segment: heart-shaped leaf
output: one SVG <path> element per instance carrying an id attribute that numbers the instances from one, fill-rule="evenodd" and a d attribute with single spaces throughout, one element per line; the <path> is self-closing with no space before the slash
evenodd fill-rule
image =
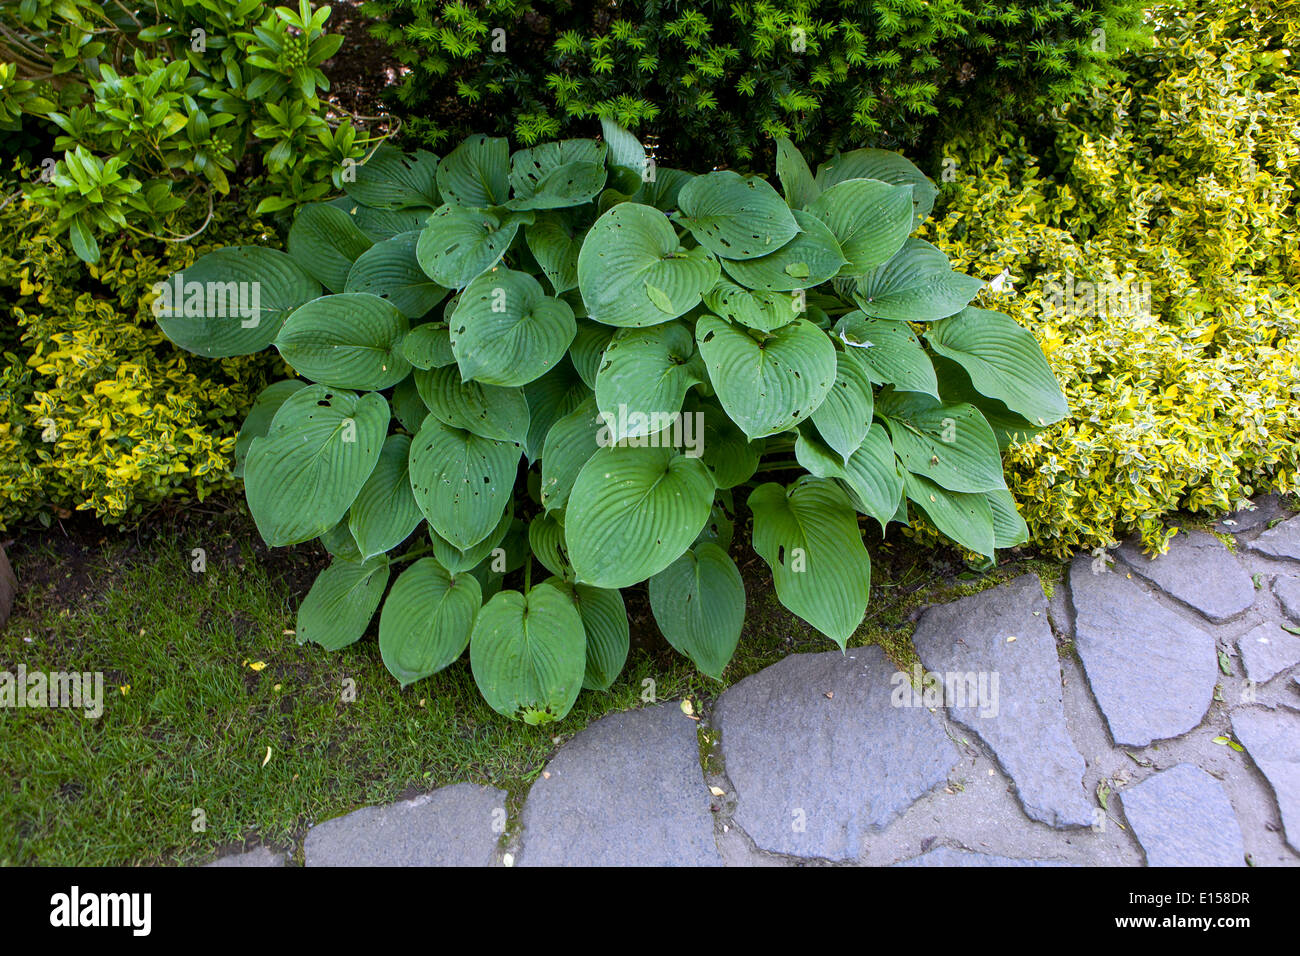
<path id="1" fill-rule="evenodd" d="M 332 292 L 343 292 L 353 263 L 373 244 L 347 213 L 335 206 L 323 203 L 301 206 L 290 230 L 288 242 L 288 251 L 298 264 Z"/>
<path id="2" fill-rule="evenodd" d="M 533 221 L 533 212 L 513 212 L 502 209 L 473 209 L 449 204 L 438 208 L 421 232 L 417 245 L 417 258 L 423 271 L 440 285 L 449 288 L 464 288 L 476 277 L 494 267 L 507 251 L 520 227 Z"/>
<path id="3" fill-rule="evenodd" d="M 277 411 L 286 399 L 308 384 L 298 379 L 289 379 L 276 382 L 269 385 L 258 394 L 237 436 L 234 450 L 235 464 L 232 473 L 236 477 L 242 477 L 248 449 L 254 438 L 265 436 Z"/>
<path id="4" fill-rule="evenodd" d="M 385 666 L 403 687 L 440 671 L 456 661 L 468 646 L 475 617 L 482 604 L 481 588 L 476 579 L 468 573 L 451 574 L 430 557 L 415 561 L 396 580 L 380 614 L 379 647 Z"/>
<path id="5" fill-rule="evenodd" d="M 886 263 L 862 275 L 857 283 L 853 299 L 867 316 L 899 321 L 933 321 L 953 315 L 964 308 L 984 284 L 979 280 L 951 270 L 947 257 L 939 250 L 924 240 L 908 239 L 901 249 Z"/>
<path id="6" fill-rule="evenodd" d="M 350 508 L 349 527 L 363 560 L 386 553 L 401 544 L 415 529 L 423 517 L 414 497 L 409 476 L 409 455 L 411 439 L 403 435 L 390 435 L 385 441 L 378 462 Z"/>
<path id="7" fill-rule="evenodd" d="M 953 541 L 970 550 L 990 557 L 994 556 L 996 539 L 993 515 L 988 495 L 952 492 L 919 475 L 904 473 L 906 498 L 917 505 L 934 527 Z"/>
<path id="8" fill-rule="evenodd" d="M 874 407 L 872 383 L 864 362 L 852 351 L 836 352 L 837 371 L 834 385 L 825 400 L 811 416 L 811 421 L 826 444 L 840 455 L 841 460 L 846 462 L 862 443 L 871 427 Z"/>
<path id="9" fill-rule="evenodd" d="M 788 293 L 753 291 L 725 280 L 720 280 L 705 298 L 706 305 L 719 316 L 735 323 L 764 332 L 772 332 L 802 317 L 800 300 Z"/>
<path id="10" fill-rule="evenodd" d="M 467 138 L 443 160 L 436 170 L 437 185 L 443 201 L 448 204 L 476 209 L 504 205 L 509 197 L 509 151 L 507 139 L 476 134 Z"/>
<path id="11" fill-rule="evenodd" d="M 455 357 L 452 351 L 449 326 L 445 323 L 439 322 L 428 322 L 411 329 L 402 341 L 401 353 L 416 369 L 426 370 L 444 367 L 455 364 Z"/>
<path id="12" fill-rule="evenodd" d="M 985 492 L 1005 488 L 1001 459 L 996 439 L 982 415 L 971 405 L 941 403 L 921 393 L 881 393 L 877 401 L 877 413 L 886 423 L 897 455 L 910 472 L 928 477 L 951 492 Z"/>
<path id="13" fill-rule="evenodd" d="M 537 280 L 525 273 L 507 269 L 497 269 L 475 279 L 465 288 L 449 321 L 452 348 L 464 380 L 473 380 L 496 386 L 520 386 L 539 378 L 554 367 L 564 356 L 577 330 L 572 308 L 562 300 L 546 296 Z"/>
<path id="14" fill-rule="evenodd" d="M 458 367 L 449 366 L 415 373 L 415 381 L 421 397 L 429 409 L 438 419 L 455 428 L 468 430 L 485 438 L 523 444 L 527 438 L 530 417 L 526 397 L 522 389 L 487 385 L 476 382 L 462 382 Z"/>
<path id="15" fill-rule="evenodd" d="M 556 212 L 538 213 L 534 222 L 525 228 L 525 239 L 529 249 L 552 286 L 553 294 L 558 295 L 578 287 L 577 265 L 584 232 L 591 222 L 572 214 Z"/>
<path id="16" fill-rule="evenodd" d="M 796 236 L 799 227 L 787 204 L 765 180 L 757 177 L 744 177 L 734 171 L 723 170 L 696 177 L 684 186 L 679 195 L 680 222 L 687 226 L 700 244 L 719 257 L 740 260 L 752 259 L 775 252 Z"/>
<path id="17" fill-rule="evenodd" d="M 640 329 L 619 329 L 605 350 L 595 389 L 596 401 L 608 424 L 610 444 L 630 437 L 641 437 L 657 433 L 673 425 L 681 408 L 683 397 L 691 386 L 703 380 L 701 366 L 691 361 L 696 347 L 691 332 L 678 321 Z"/>
<path id="18" fill-rule="evenodd" d="M 630 649 L 630 630 L 626 608 L 620 592 L 571 582 L 555 576 L 545 582 L 570 597 L 582 620 L 586 639 L 586 661 L 583 688 L 601 691 L 608 690 L 622 670 Z"/>
<path id="19" fill-rule="evenodd" d="M 800 229 L 800 233 L 779 249 L 759 257 L 743 260 L 723 259 L 721 263 L 727 275 L 746 288 L 771 292 L 783 292 L 812 288 L 835 277 L 848 263 L 831 228 L 811 213 L 796 209 L 792 213 Z"/>
<path id="20" fill-rule="evenodd" d="M 295 311 L 284 324 L 274 343 L 281 355 L 299 374 L 318 383 L 343 388 L 378 390 L 395 385 L 410 373 L 411 366 L 401 353 L 401 343 L 408 330 L 408 321 L 395 306 L 377 296 L 364 293 L 343 293 L 312 300 Z"/>
<path id="21" fill-rule="evenodd" d="M 649 580 L 650 603 L 657 625 L 673 648 L 688 657 L 700 671 L 718 680 L 733 655 L 742 631 L 745 607 L 745 588 L 740 573 L 732 559 L 717 544 L 703 543 L 685 553 L 666 569 Z"/>
<path id="22" fill-rule="evenodd" d="M 468 549 L 493 531 L 509 501 L 514 484 L 521 449 L 517 444 L 484 438 L 471 432 L 450 427 L 431 414 L 412 441 L 410 455 L 410 479 L 415 498 L 431 527 L 449 543 L 462 550 Z"/>
<path id="23" fill-rule="evenodd" d="M 876 384 L 893 384 L 898 391 L 921 392 L 937 399 L 939 395 L 935 370 L 930 358 L 907 323 L 868 318 L 857 310 L 840 318 L 833 332 L 847 350 L 858 356 L 872 382 Z"/>
<path id="24" fill-rule="evenodd" d="M 872 179 L 896 185 L 911 185 L 914 210 L 913 228 L 919 227 L 930 214 L 938 194 L 937 188 L 916 166 L 900 154 L 892 151 L 867 148 L 838 154 L 818 167 L 815 186 L 824 190 L 844 181 L 854 179 Z"/>
<path id="25" fill-rule="evenodd" d="M 514 520 L 513 504 L 508 503 L 506 508 L 493 531 L 480 541 L 464 550 L 457 548 L 432 529 L 428 529 L 430 542 L 434 556 L 440 565 L 452 574 L 471 571 L 484 564 L 492 573 L 503 574 L 509 569 L 504 546 Z"/>
<path id="26" fill-rule="evenodd" d="M 298 610 L 296 625 L 296 636 L 299 643 L 314 642 L 329 650 L 337 650 L 354 643 L 363 636 L 383 596 L 390 575 L 387 558 L 377 558 L 367 562 L 335 561 L 319 574 Z"/>
<path id="27" fill-rule="evenodd" d="M 894 185 L 870 179 L 855 179 L 836 184 L 822 192 L 810 205 L 808 211 L 824 222 L 835 236 L 847 262 L 838 273 L 842 276 L 860 275 L 888 261 L 902 246 L 912 230 L 913 212 L 911 185 Z"/>
<path id="28" fill-rule="evenodd" d="M 425 315 L 448 294 L 448 290 L 432 281 L 421 268 L 416 253 L 420 232 L 407 232 L 393 238 L 379 242 L 360 255 L 350 269 L 345 285 L 345 292 L 370 293 L 387 299 L 409 319 L 418 319 Z"/>
<path id="29" fill-rule="evenodd" d="M 437 207 L 441 202 L 436 183 L 438 156 L 424 150 L 416 150 L 412 155 L 385 144 L 380 146 L 368 160 L 354 167 L 355 177 L 351 183 L 345 179 L 343 187 L 349 198 L 367 207 L 383 210 L 399 210 L 415 207 Z"/>

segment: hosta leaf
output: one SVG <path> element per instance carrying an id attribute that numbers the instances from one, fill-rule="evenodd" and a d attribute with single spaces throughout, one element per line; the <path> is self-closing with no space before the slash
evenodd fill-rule
<path id="1" fill-rule="evenodd" d="M 632 201 L 654 207 L 664 211 L 678 208 L 681 189 L 694 178 L 695 174 L 678 169 L 658 166 L 651 173 L 648 169 L 646 175 L 654 178 L 644 178 L 638 190 L 630 197 Z"/>
<path id="2" fill-rule="evenodd" d="M 322 295 L 321 284 L 292 258 L 279 250 L 247 246 L 222 248 L 201 257 L 187 269 L 168 278 L 162 295 L 151 306 L 161 329 L 170 341 L 190 352 L 213 358 L 254 354 L 271 344 L 287 317 L 301 305 Z"/>
<path id="3" fill-rule="evenodd" d="M 377 243 L 359 256 L 350 269 L 344 291 L 351 293 L 370 293 L 387 299 L 409 319 L 417 319 L 425 315 L 447 295 L 448 290 L 432 281 L 420 267 L 416 254 L 420 232 L 408 232 Z"/>
<path id="4" fill-rule="evenodd" d="M 465 550 L 489 535 L 496 526 L 511 497 L 521 450 L 516 444 L 481 437 L 471 432 L 450 427 L 431 414 L 412 441 L 410 456 L 410 479 L 416 501 L 433 529 L 454 547 Z"/>
<path id="5" fill-rule="evenodd" d="M 908 239 L 895 256 L 886 263 L 860 276 L 854 294 L 854 301 L 867 316 L 900 321 L 933 321 L 953 315 L 963 309 L 985 283 L 952 270 L 945 255 L 929 243 L 919 239 Z"/>
<path id="6" fill-rule="evenodd" d="M 346 209 L 362 232 L 373 241 L 378 242 L 409 232 L 418 232 L 424 228 L 435 211 L 436 205 L 415 207 L 397 210 L 378 209 L 353 203 Z"/>
<path id="7" fill-rule="evenodd" d="M 574 340 L 570 347 L 570 357 L 575 369 L 588 387 L 594 391 L 604 351 L 611 340 L 616 330 L 608 326 L 579 319 L 577 323 L 577 332 Z"/>
<path id="8" fill-rule="evenodd" d="M 948 538 L 972 551 L 992 557 L 995 552 L 995 533 L 993 516 L 988 495 L 952 492 L 923 477 L 909 472 L 904 474 L 906 497 L 921 510 L 932 525 Z"/>
<path id="9" fill-rule="evenodd" d="M 732 488 L 749 480 L 757 470 L 760 461 L 762 442 L 751 442 L 744 433 L 721 408 L 711 402 L 700 402 L 693 411 L 686 413 L 698 416 L 692 419 L 694 429 L 702 427 L 698 440 L 701 447 L 703 461 L 713 477 L 718 489 Z"/>
<path id="10" fill-rule="evenodd" d="M 637 138 L 629 131 L 612 120 L 601 117 L 602 135 L 608 147 L 607 160 L 611 166 L 622 166 L 631 170 L 638 178 L 642 178 L 647 164 L 645 149 Z"/>
<path id="11" fill-rule="evenodd" d="M 837 368 L 834 385 L 824 401 L 812 415 L 811 420 L 823 440 L 831 448 L 845 461 L 862 443 L 871 427 L 874 406 L 872 382 L 865 364 L 853 351 L 835 353 Z"/>
<path id="12" fill-rule="evenodd" d="M 860 275 L 888 261 L 902 246 L 912 230 L 912 187 L 908 185 L 894 185 L 870 179 L 855 179 L 836 184 L 822 192 L 810 205 L 808 211 L 824 222 L 835 236 L 847 262 L 839 271 L 842 276 Z"/>
<path id="13" fill-rule="evenodd" d="M 912 199 L 914 207 L 914 228 L 920 226 L 930 214 L 938 194 L 937 188 L 915 165 L 897 152 L 867 148 L 838 154 L 817 169 L 816 186 L 824 190 L 849 179 L 872 179 L 896 185 L 910 184 L 913 188 Z"/>
<path id="14" fill-rule="evenodd" d="M 987 423 L 977 409 L 967 404 L 945 404 L 920 393 L 882 393 L 877 400 L 877 413 L 886 423 L 897 455 L 910 472 L 930 478 L 951 492 L 983 492 L 1005 488 L 1000 455 L 996 439 Z"/>
<path id="15" fill-rule="evenodd" d="M 606 146 L 592 140 L 572 139 L 544 144 L 532 148 L 517 151 L 511 159 L 510 182 L 515 194 L 509 205 L 515 208 L 534 209 L 559 208 L 584 204 L 594 199 L 604 187 L 606 178 L 605 160 Z"/>
<path id="16" fill-rule="evenodd" d="M 762 484 L 752 492 L 747 502 L 753 515 L 753 547 L 772 570 L 777 596 L 784 606 L 844 648 L 864 617 L 870 593 L 870 561 L 858 528 L 856 515 L 844 491 L 828 480 L 804 475 L 786 489 L 775 483 Z"/>
<path id="17" fill-rule="evenodd" d="M 801 153 L 788 138 L 780 136 L 777 140 L 776 163 L 777 175 L 782 184 L 784 195 L 788 205 L 793 209 L 800 210 L 808 206 L 821 193 L 821 186 L 816 182 L 808 165 Z"/>
<path id="18" fill-rule="evenodd" d="M 448 204 L 476 209 L 504 205 L 509 197 L 509 152 L 507 140 L 477 134 L 469 137 L 444 158 L 436 171 L 436 182 L 443 201 Z"/>
<path id="19" fill-rule="evenodd" d="M 567 579 L 574 575 L 568 556 L 564 535 L 564 529 L 555 515 L 543 514 L 534 517 L 528 524 L 528 541 L 531 552 L 546 569 L 558 577 Z"/>
<path id="20" fill-rule="evenodd" d="M 597 379 L 595 394 L 598 407 L 607 417 L 610 444 L 617 443 L 625 438 L 651 435 L 671 426 L 681 408 L 683 398 L 691 386 L 702 381 L 702 367 L 691 361 L 696 346 L 690 330 L 677 321 L 641 329 L 619 329 L 605 350 Z"/>
<path id="21" fill-rule="evenodd" d="M 429 412 L 418 392 L 413 376 L 409 376 L 394 388 L 391 399 L 392 413 L 403 428 L 414 435 Z"/>
<path id="22" fill-rule="evenodd" d="M 415 381 L 421 397 L 429 409 L 438 419 L 455 428 L 468 430 L 485 438 L 523 444 L 527 438 L 530 417 L 526 398 L 522 389 L 487 385 L 476 382 L 461 382 L 459 369 L 454 366 L 415 372 Z"/>
<path id="23" fill-rule="evenodd" d="M 281 355 L 299 374 L 318 383 L 343 388 L 378 390 L 395 385 L 410 373 L 412 367 L 400 352 L 401 343 L 408 330 L 407 318 L 393 305 L 377 296 L 364 293 L 344 293 L 315 299 L 296 310 L 283 325 L 274 344 Z"/>
<path id="24" fill-rule="evenodd" d="M 438 672 L 457 660 L 468 646 L 475 617 L 483 602 L 479 582 L 468 573 L 451 574 L 430 557 L 416 561 L 397 578 L 380 614 L 379 645 L 384 665 L 403 687 Z"/>
<path id="25" fill-rule="evenodd" d="M 604 424 L 596 405 L 595 398 L 591 397 L 583 401 L 575 410 L 558 420 L 548 432 L 543 446 L 540 494 L 543 506 L 548 510 L 565 507 L 570 493 L 580 471 L 599 447 L 597 439 Z"/>
<path id="26" fill-rule="evenodd" d="M 298 264 L 332 292 L 344 292 L 349 272 L 357 258 L 374 244 L 347 213 L 333 205 L 318 203 L 301 207 L 290 230 L 288 242 L 288 251 Z"/>
<path id="27" fill-rule="evenodd" d="M 535 586 L 525 595 L 515 591 L 503 591 L 493 596 L 477 615 L 470 641 L 471 668 L 477 685 L 490 706 L 500 714 L 535 725 L 562 719 L 571 709 L 581 689 L 586 670 L 586 639 L 582 618 L 570 599 L 554 586 L 544 583 Z"/>
<path id="28" fill-rule="evenodd" d="M 579 253 L 582 247 L 583 225 L 590 225 L 571 215 L 554 212 L 544 212 L 538 214 L 534 222 L 525 228 L 525 241 L 552 287 L 553 294 L 559 295 L 578 286 L 577 266 Z"/>
<path id="29" fill-rule="evenodd" d="M 792 212 L 801 232 L 778 250 L 755 258 L 743 260 L 723 259 L 721 264 L 726 273 L 739 284 L 751 289 L 773 292 L 781 292 L 812 288 L 835 277 L 848 262 L 832 229 L 810 212 L 796 209 Z"/>
<path id="30" fill-rule="evenodd" d="M 382 396 L 371 392 L 359 397 L 348 391 L 317 385 L 302 388 L 287 398 L 276 413 L 266 437 L 253 439 L 245 467 L 245 490 L 249 507 L 263 540 L 272 547 L 301 543 L 326 533 L 341 520 L 373 470 L 381 452 L 389 420 L 389 408 Z"/>
<path id="31" fill-rule="evenodd" d="M 237 436 L 234 451 L 235 463 L 232 473 L 237 477 L 242 477 L 249 446 L 255 438 L 262 437 L 267 434 L 275 414 L 286 399 L 307 384 L 299 379 L 290 379 L 276 382 L 269 385 L 258 394 Z"/>
<path id="32" fill-rule="evenodd" d="M 903 481 L 898 469 L 892 444 L 883 426 L 874 426 L 846 462 L 840 460 L 834 452 L 802 431 L 796 439 L 795 450 L 797 461 L 812 475 L 823 478 L 835 478 L 841 480 L 850 492 L 850 501 L 856 509 L 876 519 L 883 529 L 895 514 L 903 493 Z"/>
<path id="33" fill-rule="evenodd" d="M 437 283 L 448 288 L 464 288 L 476 277 L 494 267 L 502 258 L 514 239 L 519 228 L 532 222 L 534 213 L 528 212 L 512 212 L 502 209 L 473 209 L 452 205 L 444 205 L 436 210 L 420 234 L 417 244 L 417 256 L 421 269 Z"/>
<path id="34" fill-rule="evenodd" d="M 845 346 L 847 350 L 858 356 L 873 384 L 893 384 L 898 391 L 919 392 L 938 398 L 939 394 L 935 370 L 930 358 L 907 323 L 867 318 L 858 310 L 841 317 L 833 333 Z"/>
<path id="35" fill-rule="evenodd" d="M 452 349 L 464 379 L 500 386 L 520 386 L 539 378 L 554 367 L 564 356 L 577 331 L 573 311 L 564 300 L 547 297 L 537 280 L 525 273 L 507 269 L 498 269 L 474 279 L 465 289 L 449 321 Z"/>
<path id="36" fill-rule="evenodd" d="M 352 534 L 347 521 L 343 519 L 334 528 L 322 535 L 318 539 L 322 546 L 335 558 L 346 561 L 361 562 L 362 558 L 359 547 Z"/>
<path id="37" fill-rule="evenodd" d="M 1000 449 L 1004 450 L 1014 443 L 1026 441 L 1043 431 L 1046 426 L 1040 426 L 1009 410 L 1003 403 L 978 392 L 971 383 L 969 376 L 961 366 L 937 354 L 932 361 L 939 384 L 940 397 L 947 403 L 968 403 L 977 408 L 992 428 Z"/>
<path id="38" fill-rule="evenodd" d="M 695 334 L 713 387 L 730 418 L 752 439 L 785 431 L 811 415 L 822 403 L 834 383 L 836 372 L 835 350 L 825 333 L 806 320 L 795 321 L 760 341 L 744 330 L 708 314 L 698 321 Z"/>
<path id="39" fill-rule="evenodd" d="M 953 317 L 941 320 L 928 328 L 924 336 L 935 352 L 961 365 L 978 391 L 1000 401 L 1012 411 L 1043 427 L 1064 418 L 1069 411 L 1056 379 L 1035 337 L 1008 316 L 999 313 L 968 307 Z"/>
<path id="40" fill-rule="evenodd" d="M 687 226 L 700 244 L 722 258 L 742 260 L 766 255 L 779 249 L 795 236 L 799 227 L 787 204 L 767 182 L 757 177 L 744 177 L 733 171 L 723 170 L 696 177 L 683 187 L 678 197 L 679 221 Z"/>
<path id="41" fill-rule="evenodd" d="M 383 554 L 401 544 L 421 522 L 422 514 L 414 498 L 409 477 L 409 455 L 411 439 L 403 435 L 391 435 L 386 439 L 377 464 L 349 510 L 349 527 L 363 560 Z"/>
<path id="42" fill-rule="evenodd" d="M 617 588 L 632 585 L 661 571 L 685 551 L 707 521 L 714 493 L 713 481 L 700 459 L 690 458 L 666 448 L 610 447 L 600 448 L 580 470 L 565 512 L 565 537 L 578 580 L 601 587 Z"/>
<path id="43" fill-rule="evenodd" d="M 706 305 L 719 316 L 733 322 L 764 332 L 772 332 L 802 317 L 797 298 L 787 293 L 776 293 L 749 290 L 726 280 L 721 280 L 705 298 Z"/>
<path id="44" fill-rule="evenodd" d="M 554 371 L 528 384 L 524 389 L 530 416 L 525 452 L 530 464 L 534 463 L 541 455 L 547 434 L 556 422 L 573 411 L 592 395 L 592 390 L 583 382 L 567 359 L 562 359 Z"/>
<path id="45" fill-rule="evenodd" d="M 689 658 L 700 671 L 718 680 L 733 655 L 742 632 L 745 608 L 745 589 L 739 570 L 724 550 L 715 544 L 703 543 L 685 553 L 666 569 L 649 580 L 649 599 L 657 625 L 672 647 Z"/>
<path id="46" fill-rule="evenodd" d="M 384 143 L 369 159 L 354 167 L 355 179 L 351 182 L 345 181 L 343 185 L 348 197 L 365 206 L 382 210 L 399 210 L 414 207 L 436 207 L 441 203 L 436 182 L 438 156 L 424 150 L 417 150 L 409 155 Z"/>
<path id="47" fill-rule="evenodd" d="M 455 364 L 455 357 L 452 350 L 449 326 L 442 322 L 428 322 L 411 329 L 403 340 L 401 348 L 402 355 L 417 369 L 426 370 L 444 367 Z"/>
<path id="48" fill-rule="evenodd" d="M 430 542 L 435 557 L 440 565 L 453 574 L 470 571 L 486 562 L 490 570 L 503 574 L 510 569 L 505 566 L 504 545 L 514 519 L 513 505 L 508 504 L 496 526 L 485 538 L 464 550 L 457 548 L 432 529 L 428 529 Z M 494 555 L 499 547 L 503 550 Z"/>
<path id="49" fill-rule="evenodd" d="M 640 327 L 663 323 L 689 311 L 717 281 L 720 267 L 702 246 L 688 251 L 680 246 L 676 233 L 663 213 L 648 206 L 627 202 L 615 206 L 599 218 L 585 237 L 578 261 L 579 288 L 591 319 L 611 326 Z"/>
<path id="50" fill-rule="evenodd" d="M 1009 548 L 1026 543 L 1029 539 L 1027 524 L 1019 513 L 1013 495 L 1004 489 L 983 493 L 990 506 L 994 529 L 994 543 L 996 548 Z"/>
<path id="51" fill-rule="evenodd" d="M 622 670 L 630 649 L 630 631 L 626 608 L 620 592 L 571 582 L 554 576 L 545 582 L 555 587 L 570 598 L 582 619 L 586 638 L 586 663 L 583 684 L 584 689 L 604 691 L 610 688 Z"/>
<path id="52" fill-rule="evenodd" d="M 365 562 L 335 561 L 319 574 L 298 610 L 296 625 L 296 636 L 299 643 L 315 642 L 328 650 L 337 650 L 355 642 L 363 636 L 383 596 L 390 573 L 387 559 L 381 557 Z"/>

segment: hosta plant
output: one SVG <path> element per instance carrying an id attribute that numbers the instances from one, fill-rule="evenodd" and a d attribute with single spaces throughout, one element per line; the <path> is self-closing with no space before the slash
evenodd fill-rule
<path id="1" fill-rule="evenodd" d="M 302 208 L 288 236 L 288 254 L 257 247 L 222 248 L 160 286 L 154 308 L 165 333 L 180 346 L 211 358 L 274 348 L 302 378 L 273 383 L 258 397 L 235 450 L 256 527 L 272 547 L 319 539 L 334 556 L 299 608 L 297 638 L 335 649 L 359 640 L 378 611 L 378 643 L 385 665 L 404 686 L 450 665 L 466 650 L 480 691 L 497 712 L 537 723 L 563 718 L 582 689 L 608 689 L 628 656 L 629 630 L 621 589 L 648 582 L 649 604 L 667 641 L 709 675 L 720 677 L 742 634 L 746 589 L 729 551 L 739 502 L 752 514 L 752 547 L 769 564 L 780 601 L 843 648 L 864 617 L 871 585 L 862 522 L 906 523 L 917 514 L 966 549 L 986 555 L 1026 539 L 1003 478 L 999 447 L 1065 416 L 1063 397 L 1033 337 L 1004 315 L 967 306 L 982 283 L 952 271 L 942 252 L 908 234 L 929 214 L 935 187 L 898 154 L 866 149 L 837 155 L 813 172 L 788 141 L 779 149 L 780 192 L 762 178 L 656 168 L 630 133 L 608 124 L 602 140 L 572 139 L 510 153 L 505 140 L 474 135 L 445 157 L 380 149 L 335 201 Z"/>

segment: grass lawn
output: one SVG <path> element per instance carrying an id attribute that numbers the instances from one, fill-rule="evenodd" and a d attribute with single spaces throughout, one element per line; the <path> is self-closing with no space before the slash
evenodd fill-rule
<path id="1" fill-rule="evenodd" d="M 705 711 L 721 689 L 792 652 L 831 650 L 834 645 L 779 607 L 763 563 L 747 549 L 737 555 L 750 594 L 746 630 L 723 685 L 699 674 L 657 635 L 642 588 L 625 591 L 632 625 L 633 650 L 621 678 L 607 694 L 584 692 L 564 722 L 539 729 L 504 719 L 482 702 L 465 656 L 450 668 L 403 691 L 382 666 L 373 633 L 340 653 L 295 643 L 294 610 L 328 556 L 312 547 L 265 550 L 239 504 L 180 519 L 158 520 L 124 536 L 88 525 L 22 537 L 8 550 L 23 589 L 9 625 L 0 635 L 0 670 L 104 672 L 104 714 L 95 721 L 74 710 L 0 709 L 0 864 L 82 865 L 202 862 L 230 849 L 263 843 L 297 849 L 310 822 L 460 781 L 492 783 L 512 793 L 512 812 L 556 745 L 605 713 L 642 705 L 648 678 L 658 700 L 689 696 Z M 918 607 L 992 585 L 1027 569 L 1056 580 L 1061 567 L 1032 559 L 1014 559 L 978 578 L 952 557 L 897 541 L 872 546 L 875 576 L 871 609 L 852 646 L 880 642 L 899 665 L 911 665 L 910 618 Z M 192 571 L 192 548 L 205 549 L 206 572 Z"/>

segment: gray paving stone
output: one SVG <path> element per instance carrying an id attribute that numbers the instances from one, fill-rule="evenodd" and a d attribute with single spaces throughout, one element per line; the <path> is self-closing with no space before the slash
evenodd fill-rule
<path id="1" fill-rule="evenodd" d="M 1071 593 L 1076 612 L 1076 646 L 1090 686 L 1117 745 L 1140 746 L 1180 735 L 1199 725 L 1210 705 L 1218 674 L 1215 642 L 1209 634 L 1157 603 L 1120 570 L 1094 575 L 1090 557 L 1077 556 L 1070 570 Z"/>
<path id="2" fill-rule="evenodd" d="M 1148 865 L 1156 867 L 1232 867 L 1244 865 L 1244 849 L 1241 831 L 1230 802 L 1220 782 L 1198 767 L 1184 763 L 1158 773 L 1119 793 L 1124 813 L 1145 853 Z"/>
<path id="3" fill-rule="evenodd" d="M 927 670 L 941 675 L 945 687 L 964 692 L 963 699 L 947 699 L 949 715 L 984 740 L 1013 781 L 1026 814 L 1053 827 L 1091 826 L 1094 811 L 1082 784 L 1085 762 L 1066 729 L 1059 659 L 1047 612 L 1048 606 L 1037 575 L 1028 574 L 1003 585 L 924 612 L 912 641 Z"/>
<path id="4" fill-rule="evenodd" d="M 1238 534 L 1253 530 L 1264 525 L 1269 521 L 1285 513 L 1280 500 L 1277 495 L 1270 494 L 1262 496 L 1254 502 L 1255 506 L 1253 510 L 1247 509 L 1231 513 L 1216 523 L 1216 530 L 1227 533 Z"/>
<path id="5" fill-rule="evenodd" d="M 1300 662 L 1300 638 L 1285 631 L 1278 624 L 1262 623 L 1237 639 L 1236 643 L 1248 678 L 1257 683 L 1265 683 L 1283 671 Z"/>
<path id="6" fill-rule="evenodd" d="M 878 646 L 814 654 L 795 654 L 727 689 L 714 710 L 714 724 L 721 732 L 721 750 L 727 775 L 736 790 L 735 822 L 764 850 L 803 857 L 841 860 L 858 858 L 867 829 L 883 827 L 920 797 L 943 782 L 959 757 L 938 719 L 922 706 L 902 706 L 911 683 L 890 664 Z"/>
<path id="7" fill-rule="evenodd" d="M 1125 541 L 1118 550 L 1120 557 L 1133 570 L 1168 594 L 1196 610 L 1214 623 L 1224 623 L 1237 617 L 1252 606 L 1256 594 L 1251 576 L 1236 557 L 1215 536 L 1199 531 L 1175 535 L 1166 554 L 1153 557 L 1144 554 L 1136 540 Z"/>
<path id="8" fill-rule="evenodd" d="M 945 847 L 938 847 L 919 856 L 895 863 L 894 867 L 1055 867 L 1072 865 L 1062 861 L 1013 858 Z"/>
<path id="9" fill-rule="evenodd" d="M 445 787 L 407 801 L 365 808 L 318 824 L 308 832 L 303 848 L 306 866 L 492 866 L 500 835 L 505 825 L 505 791 L 464 783 Z"/>
<path id="10" fill-rule="evenodd" d="M 1234 709 L 1231 716 L 1234 736 L 1244 745 L 1252 760 L 1268 781 L 1276 797 L 1287 842 L 1292 849 L 1300 854 L 1300 715 L 1286 710 L 1271 710 L 1260 707 Z"/>
<path id="11" fill-rule="evenodd" d="M 287 856 L 284 852 L 278 851 L 262 846 L 248 851 L 224 856 L 205 864 L 206 867 L 282 867 L 287 865 Z"/>
<path id="12" fill-rule="evenodd" d="M 722 864 L 715 843 L 709 792 L 700 765 L 697 723 L 682 713 L 679 702 L 671 702 L 648 708 L 610 715 L 590 725 L 561 748 L 532 787 L 524 803 L 521 866 L 710 866 Z"/>
<path id="13" fill-rule="evenodd" d="M 1285 615 L 1293 621 L 1300 622 L 1300 577 L 1289 575 L 1278 575 L 1273 584 L 1273 590 Z"/>
<path id="14" fill-rule="evenodd" d="M 1265 531 L 1246 545 L 1251 550 L 1272 557 L 1300 561 L 1300 515 L 1289 519 Z"/>

